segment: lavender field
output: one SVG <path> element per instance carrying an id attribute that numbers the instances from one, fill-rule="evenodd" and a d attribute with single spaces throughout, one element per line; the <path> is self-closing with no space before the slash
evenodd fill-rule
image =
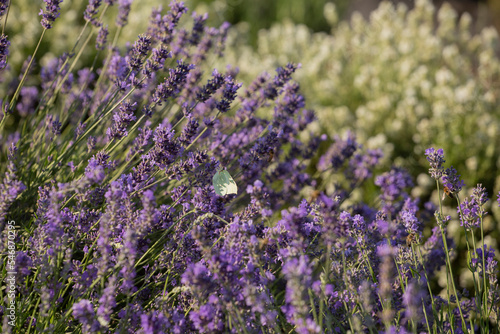
<path id="1" fill-rule="evenodd" d="M 500 82 L 499 37 L 492 27 L 472 34 L 470 17 L 457 15 L 448 4 L 436 9 L 428 0 L 418 0 L 412 9 L 383 2 L 367 21 L 355 14 L 350 21 L 340 21 L 333 3 L 324 6 L 324 15 L 333 30 L 319 34 L 285 21 L 259 33 L 257 49 L 245 39 L 245 26 L 211 25 L 208 15 L 179 2 L 116 0 L 60 1 L 0 0 L 0 264 L 2 333 L 416 333 L 500 333 L 499 239 L 500 235 Z"/>

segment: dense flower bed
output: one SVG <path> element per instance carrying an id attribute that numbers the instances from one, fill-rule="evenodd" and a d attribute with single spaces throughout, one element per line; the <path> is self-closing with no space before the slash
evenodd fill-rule
<path id="1" fill-rule="evenodd" d="M 436 9 L 429 0 L 415 1 L 415 7 L 410 10 L 400 3 L 396 8 L 391 2 L 382 2 L 366 21 L 360 14 L 354 14 L 349 22 L 338 22 L 335 7 L 331 5 L 325 6 L 325 15 L 332 24 L 332 33 L 312 33 L 306 26 L 287 23 L 276 24 L 268 30 L 259 32 L 258 50 L 248 47 L 241 33 L 245 30 L 243 25 L 239 34 L 230 35 L 229 47 L 224 60 L 239 67 L 242 80 L 247 81 L 264 69 L 286 61 L 300 62 L 303 67 L 295 76 L 303 88 L 304 94 L 317 113 L 322 131 L 329 134 L 342 134 L 348 130 L 354 131 L 361 142 L 381 148 L 392 160 L 397 159 L 414 173 L 424 173 L 426 161 L 423 157 L 425 149 L 433 145 L 443 147 L 447 153 L 449 162 L 459 169 L 472 183 L 483 182 L 493 188 L 500 163 L 500 143 L 497 134 L 500 130 L 500 62 L 497 56 L 500 45 L 496 30 L 492 27 L 476 32 L 470 16 L 465 12 L 460 18 L 448 3 Z M 500 191 L 500 180 L 495 188 Z"/>
<path id="2" fill-rule="evenodd" d="M 1 71 L 11 80 L 2 92 L 1 147 L 0 220 L 2 264 L 2 333 L 55 333 L 242 333 L 451 332 L 497 332 L 500 298 L 496 252 L 485 241 L 483 221 L 488 194 L 482 185 L 476 185 L 471 196 L 461 196 L 464 183 L 453 167 L 445 168 L 444 150 L 431 148 L 422 153 L 439 195 L 448 194 L 456 203 L 467 247 L 467 270 L 474 287 L 469 291 L 461 287 L 453 268 L 454 244 L 447 236 L 451 218 L 443 212 L 442 201 L 422 203 L 410 193 L 414 183 L 410 174 L 396 165 L 380 172 L 381 149 L 365 149 L 351 132 L 347 135 L 323 134 L 314 128 L 315 113 L 307 108 L 298 83 L 292 77 L 299 66 L 291 63 L 277 67 L 275 74 L 261 73 L 245 86 L 238 82 L 238 68 L 212 65 L 224 58 L 224 46 L 229 26 L 207 27 L 205 14 L 188 15 L 184 3 L 172 2 L 167 10 L 153 9 L 145 32 L 129 45 L 116 44 L 129 15 L 129 1 L 91 0 L 82 15 L 86 23 L 72 51 L 48 60 L 38 73 L 32 60 L 40 56 L 36 47 L 18 76 L 9 65 L 10 36 L 2 35 L 0 50 Z M 53 38 L 52 27 L 58 25 L 61 1 L 45 0 L 40 15 L 43 28 L 40 39 Z M 95 60 L 90 67 L 81 67 L 79 60 L 84 49 L 95 49 Z M 445 270 L 445 289 L 438 288 L 437 271 Z M 103 13 L 113 6 L 119 7 L 112 22 Z M 0 1 L 0 16 L 7 17 L 8 2 Z"/>

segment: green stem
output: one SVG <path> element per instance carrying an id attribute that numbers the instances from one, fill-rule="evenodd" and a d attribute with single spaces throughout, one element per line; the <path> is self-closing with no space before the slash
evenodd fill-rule
<path id="1" fill-rule="evenodd" d="M 483 287 L 482 294 L 483 308 L 485 312 L 484 316 L 488 319 L 488 287 L 486 283 L 486 275 L 485 256 L 485 252 L 486 252 L 484 240 L 483 218 L 481 214 L 480 221 L 480 226 L 482 245 L 482 260 L 483 282 Z M 487 331 L 489 334 L 489 329 L 487 326 Z"/>
<path id="2" fill-rule="evenodd" d="M 186 147 L 185 151 L 187 152 L 192 145 L 203 135 L 206 130 L 207 132 L 208 127 L 205 127 L 195 139 Z M 218 111 L 215 117 L 215 119 L 218 117 L 221 112 L 219 111 Z"/>
<path id="3" fill-rule="evenodd" d="M 342 256 L 342 262 L 343 270 L 342 274 L 344 282 L 346 286 L 346 292 L 347 290 L 347 283 L 348 281 L 346 275 L 347 271 L 346 266 L 345 255 L 344 244 L 342 241 L 342 250 L 341 248 Z M 351 331 L 354 332 L 354 328 L 352 322 L 352 315 L 343 297 L 343 302 L 345 309 L 347 313 L 348 320 Z"/>
<path id="4" fill-rule="evenodd" d="M 36 47 L 28 65 L 16 90 L 9 104 L 9 108 L 8 108 L 10 113 L 13 111 L 15 106 L 21 89 L 25 81 L 35 57 L 36 54 L 40 46 L 44 36 L 47 30 L 45 27 L 42 31 L 42 32 Z"/>
<path id="5" fill-rule="evenodd" d="M 456 288 L 453 275 L 450 258 L 449 256 L 449 252 L 445 235 L 442 225 L 439 225 L 442 236 L 443 244 L 445 249 L 446 261 L 450 275 L 450 279 L 452 284 L 453 291 L 455 295 L 456 299 L 457 306 L 461 317 L 462 325 L 464 332 L 467 332 L 466 325 L 466 323 L 461 309 L 460 302 Z M 450 326 L 453 327 L 453 325 Z"/>
<path id="6" fill-rule="evenodd" d="M 463 227 L 466 240 L 466 244 L 468 253 L 471 259 L 477 259 L 477 257 L 474 234 L 472 228 L 471 231 L 473 248 L 471 252 L 471 249 L 466 226 L 464 225 Z M 476 280 L 476 276 L 478 274 L 476 269 L 470 268 L 472 273 L 474 288 L 476 293 L 476 300 L 475 298 L 476 308 L 481 311 L 481 301 L 477 297 L 480 297 L 479 280 L 479 276 Z M 460 200 L 458 194 L 454 194 L 457 201 L 460 217 L 463 217 L 463 212 L 462 212 Z M 482 316 L 480 320 L 481 326 L 479 327 L 483 328 Z M 470 266 L 469 262 L 467 265 Z"/>
<path id="7" fill-rule="evenodd" d="M 412 256 L 415 268 L 416 270 L 418 267 L 417 259 L 414 248 L 415 247 L 413 243 L 412 242 L 411 247 Z M 422 306 L 428 331 L 430 334 L 430 328 L 428 320 L 428 318 L 424 303 L 423 298 L 421 298 L 422 302 Z M 414 332 L 415 334 L 417 330 L 417 326 L 416 327 L 412 320 L 412 323 Z M 418 281 L 420 281 L 420 276 L 419 274 Z"/>

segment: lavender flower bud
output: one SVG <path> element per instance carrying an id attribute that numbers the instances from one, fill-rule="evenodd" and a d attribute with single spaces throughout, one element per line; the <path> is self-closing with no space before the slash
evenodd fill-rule
<path id="1" fill-rule="evenodd" d="M 105 47 L 107 42 L 108 31 L 108 27 L 106 26 L 101 26 L 101 27 L 99 30 L 96 40 L 96 49 L 101 51 L 104 50 Z"/>
<path id="2" fill-rule="evenodd" d="M 178 61 L 178 66 L 174 69 L 169 69 L 169 77 L 164 79 L 166 80 L 157 87 L 153 95 L 153 100 L 156 104 L 160 104 L 167 101 L 167 99 L 176 95 L 180 92 L 180 86 L 185 82 L 187 75 L 194 67 L 194 65 L 185 65 L 182 61 Z"/>
<path id="3" fill-rule="evenodd" d="M 179 141 L 184 145 L 186 146 L 190 143 L 192 138 L 196 135 L 199 124 L 193 117 L 188 117 L 188 121 L 181 134 L 179 137 Z"/>
<path id="4" fill-rule="evenodd" d="M 442 176 L 442 180 L 443 184 L 451 194 L 457 194 L 461 190 L 464 185 L 464 181 L 460 180 L 460 175 L 456 173 L 458 172 L 453 167 L 447 168 Z"/>
<path id="5" fill-rule="evenodd" d="M 96 331 L 99 329 L 99 325 L 95 317 L 95 313 L 92 305 L 90 301 L 86 299 L 83 299 L 73 305 L 73 316 L 81 323 L 83 327 L 83 331 L 86 333 L 91 333 Z"/>
<path id="6" fill-rule="evenodd" d="M 97 138 L 93 136 L 89 136 L 89 138 L 87 140 L 87 150 L 89 154 L 95 147 L 97 142 Z"/>
<path id="7" fill-rule="evenodd" d="M 9 0 L 0 0 L 0 19 L 3 16 L 7 9 L 8 8 Z"/>
<path id="8" fill-rule="evenodd" d="M 208 18 L 208 14 L 206 13 L 202 15 L 197 15 L 194 11 L 192 15 L 194 21 L 191 35 L 189 39 L 189 42 L 193 45 L 197 45 L 201 39 L 201 38 L 203 34 L 205 22 Z"/>
<path id="9" fill-rule="evenodd" d="M 9 55 L 9 51 L 10 41 L 8 41 L 7 36 L 3 34 L 1 35 L 0 36 L 0 70 L 6 67 L 7 63 L 7 56 Z"/>
<path id="10" fill-rule="evenodd" d="M 240 88 L 242 84 L 238 84 L 234 83 L 234 80 L 230 77 L 226 77 L 225 81 L 226 83 L 223 90 L 223 97 L 220 101 L 216 103 L 216 108 L 222 113 L 224 113 L 228 111 L 233 100 L 235 99 L 236 95 L 236 91 Z"/>
<path id="11" fill-rule="evenodd" d="M 444 169 L 442 166 L 445 161 L 444 156 L 443 149 L 441 149 L 435 150 L 434 148 L 430 148 L 425 151 L 425 155 L 426 155 L 431 167 L 429 170 L 431 177 L 437 180 L 438 179 L 442 176 Z"/>
<path id="12" fill-rule="evenodd" d="M 151 49 L 151 37 L 143 34 L 139 36 L 138 40 L 134 44 L 134 46 L 130 53 L 130 57 L 128 61 L 128 67 L 133 70 L 139 70 L 143 63 L 144 59 L 148 54 Z"/>
<path id="13" fill-rule="evenodd" d="M 127 64 L 126 60 L 122 57 L 118 55 L 111 56 L 111 58 L 108 69 L 108 75 L 112 82 L 114 82 L 117 87 L 122 90 L 126 88 L 127 84 L 126 85 L 125 80 L 127 73 Z"/>
<path id="14" fill-rule="evenodd" d="M 482 184 L 477 184 L 477 186 L 473 189 L 473 193 L 472 196 L 477 203 L 481 206 L 487 202 L 488 200 L 487 195 L 488 197 L 487 191 L 486 193 L 486 188 L 482 187 Z"/>
<path id="15" fill-rule="evenodd" d="M 172 57 L 172 55 L 164 45 L 162 45 L 158 48 L 153 49 L 151 58 L 147 60 L 146 64 L 143 70 L 143 73 L 146 77 L 151 78 L 153 73 L 163 69 L 165 60 Z"/>
<path id="16" fill-rule="evenodd" d="M 394 312 L 391 307 L 392 291 L 392 282 L 394 275 L 394 256 L 397 254 L 394 248 L 386 244 L 381 244 L 377 249 L 377 255 L 381 258 L 381 262 L 379 270 L 379 283 L 378 292 L 382 303 L 385 309 L 382 311 L 381 318 L 384 322 L 388 323 L 392 320 L 394 316 Z"/>
<path id="17" fill-rule="evenodd" d="M 461 226 L 463 226 L 467 229 L 470 229 L 474 227 L 479 227 L 481 222 L 481 218 L 488 214 L 484 210 L 482 206 L 481 202 L 478 202 L 477 193 L 472 195 L 470 199 L 466 198 L 460 205 L 460 207 L 456 210 L 459 214 L 460 218 Z M 484 198 L 480 197 L 484 202 L 486 201 Z M 477 192 L 477 188 L 473 189 Z"/>
<path id="18" fill-rule="evenodd" d="M 50 29 L 52 28 L 52 24 L 55 20 L 57 18 L 60 16 L 60 9 L 59 5 L 64 0 L 44 0 L 45 4 L 46 4 L 45 9 L 46 10 L 41 9 L 39 13 L 40 16 L 42 16 L 41 25 L 46 29 Z"/>
<path id="19" fill-rule="evenodd" d="M 35 87 L 22 87 L 20 94 L 20 101 L 16 107 L 20 115 L 24 117 L 34 113 L 37 105 L 39 101 L 38 96 L 38 89 Z"/>
<path id="20" fill-rule="evenodd" d="M 119 10 L 116 21 L 116 25 L 120 27 L 124 27 L 127 23 L 128 21 L 128 17 L 130 10 L 131 5 L 133 1 L 134 0 L 119 0 L 118 2 L 118 6 Z"/>
<path id="21" fill-rule="evenodd" d="M 417 282 L 413 281 L 408 284 L 406 289 L 403 295 L 403 303 L 406 307 L 405 316 L 408 319 L 417 322 L 421 319 L 422 314 L 422 305 L 423 299 L 425 295 L 422 289 Z"/>
<path id="22" fill-rule="evenodd" d="M 114 138 L 119 139 L 128 136 L 127 126 L 132 122 L 136 120 L 136 118 L 134 115 L 135 107 L 137 103 L 132 103 L 129 101 L 125 101 L 119 106 L 119 111 L 114 114 L 113 118 L 113 122 L 112 126 L 108 128 L 106 133 L 109 141 Z"/>
<path id="23" fill-rule="evenodd" d="M 61 133 L 61 129 L 62 123 L 58 120 L 60 119 L 57 119 L 51 122 L 51 128 L 52 134 L 56 136 L 60 134 Z"/>

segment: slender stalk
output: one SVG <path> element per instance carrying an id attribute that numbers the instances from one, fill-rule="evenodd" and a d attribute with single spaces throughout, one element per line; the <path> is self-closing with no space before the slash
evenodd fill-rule
<path id="1" fill-rule="evenodd" d="M 35 111 L 35 113 L 38 111 L 41 106 L 45 104 L 45 99 L 50 91 L 54 88 L 55 83 L 56 83 L 59 76 L 68 62 L 70 58 L 70 56 L 65 59 L 65 60 L 58 70 L 51 84 L 50 88 L 45 91 Z M 74 51 L 78 45 L 82 37 L 84 32 L 88 26 L 88 22 L 86 22 L 79 34 L 74 45 L 73 46 L 69 54 L 70 55 L 71 55 L 75 52 Z"/>
<path id="2" fill-rule="evenodd" d="M 119 26 L 115 34 L 112 44 L 110 48 L 103 67 L 100 76 L 99 76 L 95 85 L 95 91 L 97 91 L 100 89 L 100 85 L 104 77 L 112 55 L 112 51 L 116 45 L 122 28 L 123 27 Z"/>
<path id="3" fill-rule="evenodd" d="M 195 139 L 186 147 L 185 151 L 188 151 L 191 146 L 194 145 L 194 144 L 205 132 L 208 128 L 209 127 L 205 127 Z M 216 119 L 220 114 L 222 112 L 218 111 L 215 117 Z"/>
<path id="4" fill-rule="evenodd" d="M 476 293 L 476 302 L 478 309 L 481 313 L 480 320 L 480 324 L 481 332 L 484 333 L 487 326 L 484 322 L 483 312 L 483 308 L 484 304 L 482 299 L 483 297 L 483 293 L 486 287 L 484 286 L 481 290 L 480 283 L 481 285 L 480 280 L 479 273 L 476 268 L 477 276 L 478 274 L 478 279 Z M 477 250 L 475 240 L 474 230 L 472 229 L 471 228 L 472 239 L 475 257 L 477 261 L 478 259 Z M 484 271 L 484 246 L 482 251 L 483 257 L 483 277 L 485 276 Z M 488 312 L 484 309 L 484 315 Z M 484 239 L 483 242 L 484 244 Z"/>
<path id="5" fill-rule="evenodd" d="M 483 282 L 483 286 L 482 295 L 483 307 L 485 312 L 484 316 L 488 319 L 488 287 L 486 281 L 486 275 L 485 254 L 486 250 L 485 248 L 484 237 L 483 218 L 481 215 L 480 220 L 480 226 L 482 245 L 482 260 Z M 487 327 L 487 333 L 489 333 L 489 327 Z"/>
<path id="6" fill-rule="evenodd" d="M 32 55 L 29 63 L 15 92 L 9 104 L 9 114 L 13 111 L 15 106 L 21 89 L 31 68 L 31 66 L 34 60 L 38 50 L 40 46 L 44 36 L 47 30 L 45 27 L 42 31 L 42 32 L 36 47 Z"/>
<path id="7" fill-rule="evenodd" d="M 466 326 L 465 318 L 464 318 L 455 284 L 451 265 L 451 261 L 449 255 L 449 250 L 447 244 L 445 233 L 443 226 L 443 222 L 438 220 L 438 225 L 440 229 L 441 235 L 442 235 L 443 245 L 445 249 L 446 262 L 448 267 L 448 271 L 450 275 L 450 279 L 452 284 L 453 291 L 455 295 L 457 306 L 458 307 L 462 323 L 462 327 L 465 333 L 467 331 Z M 438 192 L 439 204 L 440 209 L 441 217 L 443 216 L 442 203 L 439 188 L 439 182 L 436 178 L 436 183 Z M 453 324 L 451 324 L 452 332 L 453 330 Z M 450 303 L 449 295 L 448 300 Z M 451 317 L 450 320 L 451 323 Z"/>
<path id="8" fill-rule="evenodd" d="M 473 230 L 471 229 L 473 249 L 471 250 L 466 226 L 464 225 L 463 227 L 466 240 L 466 244 L 468 253 L 471 259 L 477 259 L 477 255 Z M 481 310 L 481 301 L 477 297 L 480 297 L 479 276 L 476 281 L 476 275 L 478 275 L 477 270 L 471 268 L 472 275 L 473 279 L 474 288 L 476 293 L 476 299 L 475 300 L 477 310 Z M 458 194 L 456 194 L 455 197 L 457 201 L 460 216 L 463 216 L 460 200 Z M 483 326 L 483 321 L 481 316 L 480 321 L 481 333 Z"/>
<path id="9" fill-rule="evenodd" d="M 7 20 L 9 15 L 10 7 L 10 0 L 7 3 L 7 11 L 5 15 L 4 23 L 2 27 L 2 32 L 0 33 L 4 34 L 6 23 L 7 25 Z"/>
<path id="10" fill-rule="evenodd" d="M 94 33 L 90 32 L 79 51 L 75 58 L 74 58 L 72 63 L 70 67 L 64 76 L 57 85 L 55 90 L 51 97 L 51 98 L 48 102 L 49 105 L 54 102 L 65 81 L 66 81 L 73 69 L 76 64 L 76 63 L 80 58 L 85 48 L 85 47 L 89 42 L 93 35 L 93 34 Z"/>
<path id="11" fill-rule="evenodd" d="M 347 288 L 347 281 L 346 272 L 347 274 L 345 255 L 344 244 L 342 241 L 342 247 L 341 251 L 342 253 L 343 279 Z M 348 320 L 351 331 L 354 332 L 354 328 L 352 322 L 352 316 L 351 311 L 350 311 L 344 298 L 343 297 L 343 302 L 345 309 L 347 313 Z"/>
<path id="12" fill-rule="evenodd" d="M 461 318 L 463 329 L 465 332 L 466 330 L 466 324 L 460 304 L 460 303 L 453 276 L 450 257 L 449 256 L 449 250 L 448 248 L 444 230 L 442 226 L 440 226 L 441 234 L 442 234 L 443 244 L 445 249 L 446 261 L 450 275 L 450 279 L 452 284 L 453 291 L 455 295 L 456 299 L 457 307 L 458 307 Z"/>

